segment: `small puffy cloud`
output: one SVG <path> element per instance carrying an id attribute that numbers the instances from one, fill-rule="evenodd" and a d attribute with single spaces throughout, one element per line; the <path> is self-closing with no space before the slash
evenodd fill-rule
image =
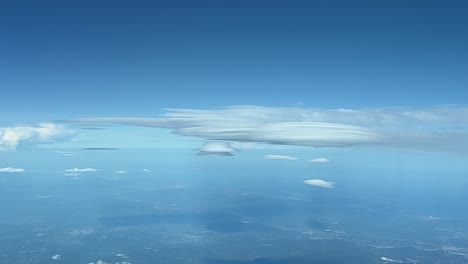
<path id="1" fill-rule="evenodd" d="M 71 169 L 66 169 L 65 172 L 72 173 L 90 172 L 96 172 L 99 170 L 92 168 L 75 168 Z"/>
<path id="2" fill-rule="evenodd" d="M 113 173 L 117 174 L 126 174 L 126 171 L 122 170 L 118 170 Z"/>
<path id="3" fill-rule="evenodd" d="M 265 155 L 264 158 L 270 160 L 297 160 L 300 158 L 290 156 L 282 155 Z"/>
<path id="4" fill-rule="evenodd" d="M 47 142 L 68 136 L 70 136 L 72 133 L 64 128 L 63 126 L 51 123 L 41 123 L 37 126 L 26 126 L 4 127 L 0 127 L 0 150 L 5 149 L 16 149 L 16 148 L 20 142 L 24 141 Z"/>
<path id="5" fill-rule="evenodd" d="M 326 163 L 330 162 L 330 160 L 326 158 L 317 158 L 309 160 L 309 162 L 316 163 Z"/>
<path id="6" fill-rule="evenodd" d="M 0 168 L 0 173 L 18 173 L 25 172 L 25 170 L 21 168 L 5 167 L 4 168 Z"/>
<path id="7" fill-rule="evenodd" d="M 335 183 L 333 182 L 329 182 L 319 179 L 311 179 L 309 180 L 305 180 L 304 183 L 308 185 L 319 187 L 326 188 L 333 188 Z"/>
<path id="8" fill-rule="evenodd" d="M 61 260 L 62 258 L 62 256 L 58 254 L 54 255 L 50 258 L 53 260 Z"/>
<path id="9" fill-rule="evenodd" d="M 227 156 L 231 156 L 235 155 L 233 153 L 239 150 L 233 147 L 230 143 L 226 142 L 216 141 L 210 141 L 205 143 L 198 149 L 196 149 L 200 152 L 196 155 L 210 155 Z"/>
<path id="10" fill-rule="evenodd" d="M 148 169 L 143 169 L 140 171 L 145 172 L 150 172 L 150 170 Z"/>

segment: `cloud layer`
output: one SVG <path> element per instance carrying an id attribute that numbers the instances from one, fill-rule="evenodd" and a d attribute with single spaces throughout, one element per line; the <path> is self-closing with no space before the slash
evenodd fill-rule
<path id="1" fill-rule="evenodd" d="M 21 168 L 6 167 L 4 168 L 0 168 L 0 173 L 16 173 L 25 172 L 25 170 Z"/>
<path id="2" fill-rule="evenodd" d="M 300 158 L 290 156 L 282 155 L 265 155 L 264 158 L 270 160 L 297 160 Z"/>
<path id="3" fill-rule="evenodd" d="M 99 170 L 92 168 L 75 168 L 71 169 L 66 169 L 65 172 L 75 173 L 88 172 L 96 172 Z"/>
<path id="4" fill-rule="evenodd" d="M 316 163 L 327 163 L 331 161 L 326 158 L 316 158 L 314 159 L 309 160 L 309 162 Z"/>
<path id="5" fill-rule="evenodd" d="M 5 149 L 15 149 L 20 142 L 28 140 L 28 141 L 45 142 L 49 141 L 66 136 L 70 135 L 69 131 L 65 130 L 63 126 L 51 123 L 42 123 L 37 126 L 26 126 L 4 127 L 0 127 L 0 150 Z"/>
<path id="6" fill-rule="evenodd" d="M 333 188 L 335 183 L 333 182 L 329 182 L 319 179 L 311 179 L 309 180 L 305 180 L 304 183 L 308 185 L 319 187 L 326 188 Z"/>
<path id="7" fill-rule="evenodd" d="M 109 123 L 156 127 L 171 129 L 176 134 L 197 137 L 212 140 L 220 140 L 238 142 L 249 142 L 320 147 L 338 147 L 358 145 L 388 145 L 402 147 L 459 150 L 466 150 L 468 145 L 468 107 L 438 107 L 423 109 L 393 108 L 355 109 L 277 108 L 253 106 L 235 106 L 224 109 L 201 110 L 195 109 L 168 109 L 167 113 L 158 118 L 82 118 L 66 120 L 67 122 L 96 123 L 100 124 Z"/>

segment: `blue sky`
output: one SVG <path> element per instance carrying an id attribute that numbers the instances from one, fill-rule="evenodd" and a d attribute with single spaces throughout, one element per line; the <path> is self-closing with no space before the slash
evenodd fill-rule
<path id="1" fill-rule="evenodd" d="M 1 254 L 6 263 L 107 263 L 124 264 L 160 261 L 167 263 L 334 263 L 342 259 L 342 263 L 462 263 L 468 255 L 468 159 L 468 1 L 378 0 L 361 1 L 311 0 L 197 0 L 139 1 L 101 0 L 0 0 L 0 236 Z M 233 260 L 209 260 L 220 256 Z M 240 225 L 242 232 L 230 232 Z"/>
<path id="2" fill-rule="evenodd" d="M 273 106 L 292 106 L 299 104 L 310 107 L 336 108 L 345 107 L 354 108 L 392 106 L 429 106 L 443 104 L 465 104 L 467 98 L 468 20 L 466 16 L 467 4 L 463 1 L 320 1 L 174 1 L 167 2 L 159 1 L 75 1 L 9 1 L 1 4 L 0 13 L 0 84 L 2 95 L 2 123 L 88 116 L 153 116 L 166 107 L 185 108 L 209 108 L 243 104 Z"/>
<path id="3" fill-rule="evenodd" d="M 189 1 L 131 1 L 82 1 L 76 2 L 50 1 L 17 1 L 0 4 L 0 68 L 2 147 L 12 149 L 35 146 L 41 143 L 59 148 L 112 147 L 198 146 L 205 140 L 221 140 L 242 144 L 271 144 L 281 147 L 288 145 L 323 147 L 361 144 L 407 146 L 417 149 L 461 150 L 468 141 L 465 127 L 468 75 L 468 31 L 467 4 L 462 1 L 356 1 Z M 99 126 L 106 125 L 105 130 L 83 130 L 74 118 L 95 118 Z M 165 119 L 141 122 L 103 119 L 108 117 L 157 118 Z M 153 128 L 116 127 L 115 123 L 148 126 Z M 231 131 L 234 125 L 250 131 Z M 68 123 L 51 123 L 62 119 Z M 325 126 L 314 122 L 333 123 Z"/>

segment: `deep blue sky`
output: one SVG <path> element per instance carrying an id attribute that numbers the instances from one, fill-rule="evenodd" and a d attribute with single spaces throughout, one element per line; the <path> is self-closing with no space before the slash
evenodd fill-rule
<path id="1" fill-rule="evenodd" d="M 26 116 L 41 119 L 84 116 L 154 116 L 164 107 L 218 107 L 236 104 L 248 104 L 274 106 L 292 106 L 300 102 L 309 107 L 340 107 L 427 106 L 441 104 L 467 104 L 468 93 L 468 2 L 463 1 L 146 1 L 10 1 L 1 1 L 0 6 L 0 79 L 2 119 L 27 120 Z"/>

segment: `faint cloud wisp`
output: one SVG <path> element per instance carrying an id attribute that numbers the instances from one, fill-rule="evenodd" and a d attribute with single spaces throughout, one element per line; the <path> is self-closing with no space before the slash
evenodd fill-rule
<path id="1" fill-rule="evenodd" d="M 328 182 L 321 179 L 309 179 L 311 180 L 306 180 L 303 182 L 307 185 L 308 185 L 325 188 L 334 188 L 335 183 L 333 182 Z"/>
<path id="2" fill-rule="evenodd" d="M 284 155 L 266 155 L 265 154 L 264 159 L 271 160 L 297 160 L 300 158 Z"/>

